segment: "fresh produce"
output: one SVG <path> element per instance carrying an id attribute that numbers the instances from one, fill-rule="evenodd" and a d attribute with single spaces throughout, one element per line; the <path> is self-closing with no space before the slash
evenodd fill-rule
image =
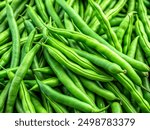
<path id="1" fill-rule="evenodd" d="M 149 80 L 150 64 L 150 13 L 149 9 L 150 1 L 146 0 L 121 0 L 117 1 L 111 0 L 60 0 L 7 0 L 5 1 L 0 1 L 0 112 L 3 113 L 90 113 L 150 113 L 150 84 Z"/>

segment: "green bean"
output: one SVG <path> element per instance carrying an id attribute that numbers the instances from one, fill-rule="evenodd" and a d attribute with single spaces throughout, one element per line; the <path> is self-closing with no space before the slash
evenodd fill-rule
<path id="1" fill-rule="evenodd" d="M 103 99 L 104 98 L 99 97 L 101 96 L 96 96 L 96 103 L 98 108 L 100 109 L 104 107 L 105 107 L 105 103 Z M 106 113 L 107 111 L 108 110 L 104 110 L 103 112 L 102 110 L 102 113 Z"/>
<path id="2" fill-rule="evenodd" d="M 35 109 L 31 101 L 30 96 L 26 87 L 23 81 L 22 81 L 20 85 L 19 96 L 22 103 L 22 106 L 25 113 L 35 113 Z"/>
<path id="3" fill-rule="evenodd" d="M 108 38 L 110 44 L 116 48 L 117 50 L 122 51 L 121 45 L 120 45 L 116 35 L 112 29 L 111 30 L 111 26 L 107 18 L 102 10 L 100 6 L 97 6 L 99 5 L 91 0 L 89 0 L 90 3 L 92 7 L 95 11 L 96 12 L 96 16 L 98 19 L 101 24 L 102 22 L 102 26 L 104 30 L 107 34 Z"/>
<path id="4" fill-rule="evenodd" d="M 88 1 L 87 5 L 84 15 L 84 16 L 83 20 L 88 24 L 91 19 L 92 19 L 92 15 L 93 11 L 91 6 L 90 5 Z"/>
<path id="5" fill-rule="evenodd" d="M 37 27 L 38 28 L 42 30 L 44 27 L 42 23 L 43 20 L 41 19 L 39 15 L 37 15 L 37 14 L 34 10 L 29 4 L 27 7 L 27 12 L 28 16 L 32 19 L 33 22 Z M 36 21 L 36 22 L 35 23 L 35 21 Z"/>
<path id="6" fill-rule="evenodd" d="M 128 0 L 128 13 L 129 13 L 135 10 L 136 2 L 135 0 Z"/>
<path id="7" fill-rule="evenodd" d="M 83 68 L 90 69 L 98 73 L 102 73 L 102 74 L 104 73 L 105 75 L 105 73 L 96 67 L 90 62 L 86 59 L 87 58 L 82 57 L 72 50 L 70 49 L 72 48 L 70 48 L 59 41 L 51 37 L 49 37 L 47 38 L 47 42 L 50 46 L 51 45 L 60 51 L 71 60 L 83 67 Z"/>
<path id="8" fill-rule="evenodd" d="M 84 10 L 85 12 L 84 7 L 84 3 L 80 0 L 79 1 L 79 14 L 83 20 L 84 14 Z"/>
<path id="9" fill-rule="evenodd" d="M 144 77 L 142 81 L 143 81 L 143 86 L 149 90 L 150 90 L 150 86 L 149 79 L 146 77 Z M 150 93 L 144 90 L 143 91 L 143 96 L 149 103 L 150 105 Z"/>
<path id="10" fill-rule="evenodd" d="M 53 77 L 43 80 L 42 81 L 43 83 L 51 86 L 51 87 L 55 87 L 60 85 L 60 81 L 55 77 Z M 36 83 L 35 82 L 32 88 L 30 88 L 30 91 L 39 91 L 38 84 Z"/>
<path id="11" fill-rule="evenodd" d="M 114 1 L 109 2 L 109 4 L 105 10 L 104 11 L 105 15 L 106 14 L 114 7 L 117 2 L 117 0 L 112 0 Z M 115 17 L 114 16 L 114 18 L 115 18 Z M 112 19 L 111 18 L 111 20 L 112 20 Z"/>
<path id="12" fill-rule="evenodd" d="M 105 44 L 105 45 L 116 53 L 128 62 L 135 68 L 139 70 L 149 71 L 149 67 L 146 65 L 131 58 L 130 58 L 127 56 L 118 51 L 110 45 L 104 40 L 100 37 L 88 27 L 85 23 L 73 10 L 71 10 L 73 9 L 68 6 L 67 5 L 64 1 L 64 0 L 61 1 L 57 0 L 55 1 L 58 2 L 68 14 L 73 20 L 74 22 L 82 32 L 96 39 L 101 43 L 98 44 L 102 43 Z M 66 29 L 61 35 L 65 36 L 66 34 Z M 67 37 L 70 37 L 71 35 L 71 34 L 69 35 L 68 33 Z M 79 37 L 79 40 L 81 40 L 80 38 L 82 37 Z M 88 39 L 84 40 L 86 39 L 83 40 L 85 41 Z M 59 33 L 58 31 L 57 33 Z M 81 36 L 81 33 L 80 34 Z M 95 46 L 94 47 L 95 49 Z"/>
<path id="13" fill-rule="evenodd" d="M 93 102 L 95 102 L 95 94 L 92 92 L 86 89 L 86 91 L 85 89 L 86 93 Z"/>
<path id="14" fill-rule="evenodd" d="M 113 9 L 109 10 L 106 15 L 109 21 L 111 19 L 118 14 L 121 9 L 123 8 L 127 1 L 128 0 L 122 0 L 118 1 L 118 2 Z"/>
<path id="15" fill-rule="evenodd" d="M 142 24 L 141 20 L 137 19 L 136 24 L 135 22 L 136 29 L 135 27 L 137 35 L 139 35 L 139 39 L 140 41 L 139 42 L 142 49 L 145 53 L 145 55 L 148 59 L 150 56 L 150 44 L 148 40 L 147 36 L 145 32 L 143 22 Z"/>
<path id="16" fill-rule="evenodd" d="M 6 6 L 6 10 L 8 22 L 12 37 L 12 43 L 13 41 L 12 48 L 12 54 L 11 65 L 9 66 L 14 67 L 15 67 L 19 64 L 20 50 L 20 39 L 19 32 L 16 21 L 15 20 L 13 15 L 13 11 L 10 5 L 7 3 Z"/>
<path id="17" fill-rule="evenodd" d="M 120 22 L 123 22 L 123 20 L 126 20 L 120 17 L 114 17 L 114 18 L 110 20 L 110 23 L 111 27 L 118 26 L 122 23 Z"/>
<path id="18" fill-rule="evenodd" d="M 76 86 L 83 92 L 86 94 L 85 90 L 82 84 L 77 76 L 78 75 L 76 75 L 72 72 L 70 70 L 66 69 L 67 73 Z"/>
<path id="19" fill-rule="evenodd" d="M 44 22 L 48 22 L 49 21 L 46 11 L 44 4 L 42 0 L 35 0 L 35 3 L 39 13 Z"/>
<path id="20" fill-rule="evenodd" d="M 24 22 L 26 30 L 27 30 L 28 34 L 34 29 L 34 25 L 28 20 L 25 20 Z"/>
<path id="21" fill-rule="evenodd" d="M 97 83 L 96 85 L 96 82 L 88 80 L 88 79 L 81 77 L 80 78 L 80 79 L 85 88 L 89 90 L 89 91 L 93 91 L 91 92 L 95 93 L 100 96 L 108 100 L 114 100 L 118 99 L 113 93 L 105 89 L 99 87 Z"/>
<path id="22" fill-rule="evenodd" d="M 138 43 L 139 37 L 138 35 L 137 37 L 135 37 L 128 49 L 127 55 L 132 58 L 136 57 L 135 56 L 136 51 Z"/>
<path id="23" fill-rule="evenodd" d="M 36 34 L 36 30 L 35 29 L 33 30 L 32 31 L 29 35 L 26 43 L 23 45 L 22 50 L 21 57 L 21 61 L 22 61 L 24 57 L 30 50 L 32 46 L 35 34 Z"/>
<path id="24" fill-rule="evenodd" d="M 130 46 L 131 41 L 131 37 L 133 29 L 133 24 L 134 20 L 133 15 L 128 16 L 130 17 L 129 26 L 128 24 L 128 29 L 127 29 L 125 34 L 124 37 L 124 42 L 123 49 L 123 53 L 126 54 L 129 46 Z"/>
<path id="25" fill-rule="evenodd" d="M 23 1 L 17 0 L 13 0 L 11 3 L 11 7 L 13 10 L 14 12 L 16 10 L 21 3 Z M 6 17 L 6 5 L 5 8 L 4 7 L 2 11 L 1 9 L 0 16 L 0 23 L 2 23 Z M 7 1 L 6 4 L 7 6 Z M 9 4 L 9 1 L 8 2 Z"/>
<path id="26" fill-rule="evenodd" d="M 43 105 L 47 112 L 49 113 L 53 113 L 53 109 L 50 103 L 46 97 L 44 96 L 46 95 L 41 94 Z"/>
<path id="27" fill-rule="evenodd" d="M 36 112 L 39 113 L 48 113 L 44 107 L 42 105 L 40 101 L 36 96 L 37 95 L 30 94 L 31 100 L 34 106 Z"/>
<path id="28" fill-rule="evenodd" d="M 128 99 L 129 98 L 125 98 L 127 97 L 123 95 L 117 87 L 116 85 L 110 82 L 108 83 L 103 84 L 105 87 L 106 88 L 111 91 L 121 100 L 122 106 L 125 110 L 127 112 L 132 113 L 136 113 L 136 111 L 134 107 L 132 105 Z"/>
<path id="29" fill-rule="evenodd" d="M 150 29 L 149 31 L 150 26 L 150 22 L 147 16 L 147 12 L 146 8 L 144 4 L 144 1 L 142 0 L 138 0 L 138 10 L 137 8 L 138 12 L 138 15 L 140 19 L 144 25 L 145 30 L 149 40 L 150 40 Z"/>
<path id="30" fill-rule="evenodd" d="M 5 70 L 2 70 L 0 72 L 0 78 L 4 78 L 8 77 L 7 74 L 7 72 L 5 71 L 8 70 L 7 71 L 17 72 L 15 71 L 19 68 L 17 67 L 13 67 L 15 68 L 8 68 L 6 70 Z M 29 69 L 27 73 L 28 74 L 31 76 L 32 75 L 32 71 Z"/>
<path id="31" fill-rule="evenodd" d="M 13 78 L 14 78 L 14 73 L 10 72 L 12 71 L 4 70 L 7 74 L 10 80 L 8 82 L 0 95 L 0 112 L 3 112 L 5 108 L 5 102 L 7 99 L 8 94 L 10 86 L 11 83 Z"/>
<path id="32" fill-rule="evenodd" d="M 94 108 L 90 105 L 84 102 L 72 97 L 64 95 L 54 90 L 50 87 L 44 84 L 37 79 L 37 81 L 42 92 L 47 96 L 60 103 L 65 104 L 63 105 L 69 106 L 82 111 L 85 112 L 100 112 L 101 110 L 97 108 Z M 101 109 L 105 109 L 107 108 L 103 108 Z"/>
<path id="33" fill-rule="evenodd" d="M 32 70 L 35 71 L 47 74 L 53 75 L 54 74 L 53 70 L 49 67 L 43 67 L 41 68 L 37 68 Z"/>
<path id="34" fill-rule="evenodd" d="M 4 67 L 7 63 L 9 63 L 11 55 L 12 48 L 11 50 L 11 48 L 3 54 L 0 59 L 0 66 Z"/>
<path id="35" fill-rule="evenodd" d="M 79 99 L 88 103 L 91 105 L 93 105 L 93 101 L 92 103 L 91 100 L 86 96 L 88 95 L 86 95 L 78 88 L 76 86 L 70 78 L 65 72 L 61 65 L 51 57 L 50 56 L 46 50 L 44 50 L 44 54 L 46 59 L 48 63 L 51 67 L 60 81 L 61 81 L 71 94 L 78 98 Z"/>
<path id="36" fill-rule="evenodd" d="M 88 78 L 92 80 L 96 80 L 104 82 L 111 81 L 113 80 L 113 78 L 107 75 L 101 74 L 99 74 L 94 71 L 89 69 L 85 69 L 71 61 L 66 58 L 61 52 L 56 49 L 52 47 L 47 45 L 43 45 L 47 50 L 50 55 L 56 60 L 60 63 L 67 67 L 67 68 L 71 70 L 75 73 Z"/>
<path id="37" fill-rule="evenodd" d="M 139 77 L 135 72 L 128 62 L 127 62 L 118 55 L 113 51 L 106 46 L 102 44 L 99 44 L 99 42 L 97 40 L 90 37 L 86 35 L 79 33 L 78 33 L 74 31 L 68 31 L 67 29 L 67 31 L 63 29 L 59 29 L 59 31 L 56 29 L 48 27 L 48 29 L 52 32 L 57 32 L 55 33 L 65 36 L 63 37 L 74 38 L 72 39 L 80 41 L 84 43 L 90 47 L 97 50 L 99 52 L 106 56 L 107 58 L 121 66 L 123 69 L 127 70 L 127 74 L 136 84 L 141 85 L 142 83 L 141 79 Z M 141 64 L 143 64 L 144 63 L 140 63 L 140 64 L 140 66 L 144 66 L 142 65 Z M 132 57 L 130 60 L 132 60 L 132 63 L 133 61 Z M 144 65 L 147 68 L 146 66 L 148 66 L 144 64 Z M 138 68 L 140 69 L 142 68 Z"/>
<path id="38" fill-rule="evenodd" d="M 122 109 L 120 103 L 117 102 L 113 102 L 111 105 L 111 106 L 112 113 L 122 113 Z"/>
<path id="39" fill-rule="evenodd" d="M 27 53 L 18 69 L 16 72 L 14 77 L 11 83 L 8 96 L 6 108 L 6 112 L 11 112 L 13 111 L 13 107 L 16 99 L 17 98 L 17 94 L 19 89 L 19 85 L 22 80 L 27 72 L 27 71 L 29 68 L 32 62 L 35 55 L 40 48 L 40 45 L 36 44 L 38 45 L 36 45 Z"/>
<path id="40" fill-rule="evenodd" d="M 137 90 L 135 87 L 135 86 L 130 79 L 125 76 L 126 75 L 121 74 L 113 76 L 129 91 L 136 102 L 142 110 L 144 112 L 150 112 L 150 108 L 149 104 L 142 96 Z"/>
<path id="41" fill-rule="evenodd" d="M 123 38 L 125 34 L 125 33 L 129 26 L 130 20 L 133 14 L 133 12 L 129 13 L 127 15 L 120 24 L 116 32 L 116 34 L 118 38 L 119 43 L 122 44 Z"/>
<path id="42" fill-rule="evenodd" d="M 14 12 L 14 15 L 15 19 L 18 19 L 20 13 L 21 14 L 25 8 L 25 6 L 29 0 L 25 0 L 27 1 L 23 1 L 19 6 Z M 8 26 L 8 21 L 6 18 L 0 25 L 0 32 L 3 32 Z"/>
<path id="43" fill-rule="evenodd" d="M 16 109 L 17 112 L 20 113 L 24 113 L 24 112 L 20 99 L 19 101 L 19 97 L 18 99 L 17 97 L 15 105 Z"/>
<path id="44" fill-rule="evenodd" d="M 52 18 L 55 22 L 58 27 L 63 28 L 64 28 L 64 26 L 61 21 L 61 20 L 57 14 L 53 6 L 53 1 L 49 0 L 46 0 L 45 2 L 46 8 L 48 12 L 48 13 Z"/>
<path id="45" fill-rule="evenodd" d="M 46 96 L 48 100 L 52 106 L 55 112 L 60 113 L 68 113 L 67 109 L 62 105 L 56 102 L 49 97 Z"/>

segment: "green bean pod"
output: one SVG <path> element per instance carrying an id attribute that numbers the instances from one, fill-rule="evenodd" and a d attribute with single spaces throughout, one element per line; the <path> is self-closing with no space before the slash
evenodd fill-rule
<path id="1" fill-rule="evenodd" d="M 25 113 L 35 113 L 35 109 L 31 101 L 29 92 L 28 91 L 23 81 L 22 81 L 20 85 L 19 95 L 20 97 L 20 101 L 21 99 L 23 109 Z"/>
<path id="2" fill-rule="evenodd" d="M 108 100 L 117 100 L 118 98 L 111 92 L 105 89 L 99 87 L 97 83 L 93 81 L 91 81 L 85 78 L 81 77 L 80 78 L 80 79 L 85 88 L 94 93 L 95 93 L 100 96 Z"/>
<path id="3" fill-rule="evenodd" d="M 95 106 L 87 96 L 88 95 L 86 95 L 78 88 L 76 86 L 70 78 L 66 73 L 60 64 L 51 57 L 50 56 L 46 50 L 44 50 L 44 54 L 46 59 L 48 63 L 51 67 L 60 81 L 61 81 L 71 94 L 78 98 L 79 99 L 83 101 L 88 103 L 93 106 L 93 105 Z"/>
<path id="4" fill-rule="evenodd" d="M 139 36 L 138 36 L 135 38 L 134 39 L 131 43 L 131 44 L 128 49 L 127 55 L 132 58 L 135 58 L 136 51 L 139 39 Z"/>
<path id="5" fill-rule="evenodd" d="M 125 110 L 127 112 L 132 113 L 136 113 L 136 110 L 135 109 L 130 102 L 126 96 L 122 94 L 115 84 L 114 84 L 110 82 L 108 83 L 106 83 L 102 84 L 106 87 L 105 88 L 113 92 L 120 100 L 122 104 L 122 106 Z"/>
<path id="6" fill-rule="evenodd" d="M 26 74 L 29 68 L 30 67 L 34 57 L 37 52 L 40 48 L 40 45 L 38 44 L 36 45 L 27 53 L 18 69 L 16 72 L 14 77 L 11 83 L 8 96 L 6 107 L 6 112 L 11 112 L 13 111 L 13 107 L 15 103 L 16 97 L 17 99 L 17 94 L 19 90 L 19 85 Z"/>
<path id="7" fill-rule="evenodd" d="M 137 19 L 136 24 L 135 22 L 136 29 L 135 27 L 137 35 L 139 35 L 139 38 L 140 42 L 139 42 L 142 49 L 145 53 L 145 55 L 148 59 L 150 56 L 150 44 L 148 40 L 147 35 L 146 35 L 143 23 L 142 24 L 141 20 Z"/>
<path id="8" fill-rule="evenodd" d="M 46 110 L 42 105 L 40 101 L 41 100 L 38 100 L 36 96 L 32 94 L 30 94 L 31 100 L 34 106 L 36 112 L 39 113 L 48 113 Z"/>
<path id="9" fill-rule="evenodd" d="M 54 48 L 50 46 L 46 45 L 43 46 L 46 47 L 46 48 L 51 56 L 61 64 L 62 64 L 67 67 L 67 68 L 71 70 L 75 73 L 79 75 L 81 75 L 90 79 L 95 80 L 101 81 L 103 82 L 112 81 L 113 79 L 113 78 L 107 75 L 101 74 L 99 74 L 94 71 L 89 69 L 85 69 L 71 61 L 66 58 L 61 52 Z"/>
<path id="10" fill-rule="evenodd" d="M 144 25 L 145 30 L 149 40 L 150 40 L 150 28 L 149 30 L 150 26 L 150 21 L 147 16 L 148 16 L 146 7 L 145 6 L 143 0 L 138 0 L 138 15 L 140 19 Z"/>
<path id="11" fill-rule="evenodd" d="M 128 27 L 130 22 L 130 18 L 132 14 L 133 16 L 133 12 L 132 12 L 128 14 L 127 15 L 124 19 L 123 19 L 118 28 L 116 32 L 116 34 L 118 38 L 119 43 L 122 44 L 123 38 Z"/>
<path id="12" fill-rule="evenodd" d="M 104 24 L 102 26 L 106 33 L 107 33 L 108 39 L 110 44 L 112 45 L 118 50 L 122 52 L 122 50 L 121 45 L 120 45 L 116 35 L 114 31 L 113 31 L 109 22 L 107 18 L 102 10 L 99 5 L 91 0 L 89 0 L 89 1 L 91 5 L 95 11 L 97 15 L 96 16 L 100 22 L 100 23 Z"/>
<path id="13" fill-rule="evenodd" d="M 6 6 L 6 10 L 8 22 L 12 37 L 12 43 L 13 41 L 12 48 L 12 56 L 11 63 L 11 67 L 15 67 L 19 64 L 20 50 L 20 37 L 19 32 L 16 21 L 14 18 L 14 16 L 13 11 L 11 7 L 7 2 Z"/>
<path id="14" fill-rule="evenodd" d="M 61 84 L 59 80 L 55 77 L 53 77 L 43 80 L 42 81 L 43 83 L 51 86 L 52 87 L 56 87 L 60 85 Z M 34 83 L 33 87 L 29 89 L 31 90 L 29 91 L 39 91 L 39 88 L 37 83 Z"/>
<path id="15" fill-rule="evenodd" d="M 142 110 L 144 112 L 150 112 L 150 107 L 149 103 L 145 100 L 135 87 L 133 83 L 129 78 L 122 74 L 118 74 L 120 75 L 115 75 L 115 78 L 129 91 L 136 102 Z"/>
<path id="16" fill-rule="evenodd" d="M 90 69 L 98 73 L 102 73 L 102 74 L 104 73 L 105 75 L 105 73 L 96 67 L 89 61 L 85 58 L 83 57 L 82 57 L 75 52 L 70 48 L 59 41 L 51 37 L 50 36 L 47 40 L 47 42 L 50 46 L 51 45 L 60 51 L 64 54 L 65 54 L 66 58 L 67 56 L 68 58 L 81 66 L 86 69 Z"/>
<path id="17" fill-rule="evenodd" d="M 56 33 L 64 36 L 65 37 L 71 38 L 75 40 L 81 41 L 82 42 L 88 46 L 92 48 L 97 50 L 97 51 L 103 55 L 104 55 L 109 59 L 115 63 L 119 65 L 124 69 L 127 70 L 127 74 L 137 85 L 141 85 L 142 83 L 141 79 L 140 78 L 136 73 L 133 68 L 132 68 L 128 62 L 127 62 L 117 54 L 106 46 L 102 44 L 101 44 L 95 39 L 93 39 L 93 38 L 83 34 L 73 31 L 68 31 L 67 29 L 67 31 L 63 29 L 59 29 L 59 32 L 57 29 L 50 27 L 46 27 L 52 32 L 56 32 Z M 133 60 L 132 57 L 130 60 L 134 61 Z M 146 66 L 148 65 L 143 65 L 147 68 Z M 140 67 L 142 63 L 143 64 L 142 62 L 140 65 Z"/>
<path id="18" fill-rule="evenodd" d="M 110 105 L 111 107 L 112 113 L 122 113 L 122 110 L 121 106 L 119 102 L 114 102 Z"/>
<path id="19" fill-rule="evenodd" d="M 94 64 L 105 69 L 105 70 L 110 72 L 111 73 L 115 74 L 122 73 L 126 73 L 126 70 L 122 70 L 122 68 L 118 65 L 112 62 L 111 62 L 108 60 L 102 57 L 98 56 L 94 54 L 88 53 L 88 52 L 76 49 L 73 49 L 76 53 L 83 57 L 84 57 Z"/>
<path id="20" fill-rule="evenodd" d="M 49 20 L 48 16 L 46 12 L 45 6 L 42 0 L 35 0 L 35 3 L 39 13 L 44 22 L 46 22 L 46 24 Z"/>
<path id="21" fill-rule="evenodd" d="M 74 108 L 80 110 L 84 112 L 100 112 L 101 110 L 97 108 L 94 108 L 90 105 L 84 102 L 72 97 L 64 95 L 54 90 L 50 87 L 44 84 L 37 79 L 37 81 L 39 85 L 42 92 L 47 96 L 58 102 L 63 104 Z M 105 109 L 107 108 L 102 108 Z"/>

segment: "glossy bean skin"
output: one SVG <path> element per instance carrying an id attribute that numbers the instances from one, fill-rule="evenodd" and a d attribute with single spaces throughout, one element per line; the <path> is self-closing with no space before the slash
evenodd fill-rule
<path id="1" fill-rule="evenodd" d="M 115 7 L 108 11 L 106 15 L 107 16 L 109 20 L 113 18 L 115 16 L 116 16 L 126 3 L 128 1 L 126 0 L 122 0 L 118 1 L 118 2 L 115 6 Z"/>
<path id="2" fill-rule="evenodd" d="M 116 36 L 117 34 L 119 44 L 122 44 L 123 38 L 127 29 L 129 25 L 131 15 L 133 15 L 132 11 L 131 13 L 127 14 L 127 15 L 120 24 L 116 32 Z"/>
<path id="3" fill-rule="evenodd" d="M 98 96 L 97 95 L 95 101 L 96 99 L 96 104 L 99 109 L 100 109 L 106 106 L 103 98 L 102 98 Z M 104 110 L 103 112 L 102 110 L 102 113 L 106 113 L 107 111 L 108 110 Z"/>
<path id="4" fill-rule="evenodd" d="M 122 106 L 125 110 L 127 112 L 132 113 L 136 113 L 136 110 L 135 109 L 132 105 L 128 99 L 127 97 L 126 99 L 126 96 L 122 94 L 119 90 L 116 85 L 110 82 L 111 83 L 106 83 L 102 85 L 104 86 L 109 90 L 111 91 L 121 100 Z"/>
<path id="5" fill-rule="evenodd" d="M 123 38 L 124 42 L 123 45 L 124 43 L 123 48 L 123 53 L 126 54 L 129 46 L 130 46 L 131 41 L 131 37 L 133 29 L 133 25 L 134 19 L 133 14 L 129 16 L 130 18 L 128 27 L 126 32 L 124 36 L 124 40 Z"/>
<path id="6" fill-rule="evenodd" d="M 89 0 L 90 3 L 92 7 L 95 11 L 96 12 L 96 16 L 98 19 L 102 24 L 102 26 L 105 31 L 106 33 L 107 31 L 108 40 L 109 38 L 109 43 L 113 46 L 118 50 L 122 52 L 122 50 L 121 45 L 120 45 L 116 35 L 112 29 L 111 30 L 111 26 L 106 16 L 102 10 L 99 5 L 91 0 Z"/>
<path id="7" fill-rule="evenodd" d="M 37 7 L 39 13 L 44 22 L 48 22 L 49 21 L 48 16 L 46 12 L 45 6 L 42 0 L 35 0 L 35 3 Z"/>
<path id="8" fill-rule="evenodd" d="M 9 63 L 11 55 L 12 48 L 11 48 L 3 54 L 0 59 L 0 66 L 3 67 L 7 64 Z"/>
<path id="9" fill-rule="evenodd" d="M 16 100 L 15 107 L 17 112 L 20 113 L 24 113 L 24 111 L 20 100 L 19 99 L 18 97 Z"/>
<path id="10" fill-rule="evenodd" d="M 136 51 L 138 43 L 139 37 L 138 35 L 131 43 L 131 44 L 128 49 L 127 55 L 132 58 L 136 57 L 135 56 Z"/>
<path id="11" fill-rule="evenodd" d="M 143 86 L 147 88 L 149 90 L 150 89 L 150 85 L 149 80 L 147 77 L 144 77 L 143 80 Z M 143 96 L 150 104 L 150 93 L 146 92 L 147 91 L 143 90 Z"/>
<path id="12" fill-rule="evenodd" d="M 33 30 L 29 35 L 26 43 L 23 45 L 22 50 L 21 57 L 21 61 L 22 61 L 25 55 L 29 52 L 32 47 L 33 42 L 35 34 L 36 34 L 36 30 Z"/>
<path id="13" fill-rule="evenodd" d="M 48 13 L 52 18 L 55 22 L 58 27 L 63 28 L 64 28 L 64 26 L 61 21 L 61 20 L 57 14 L 53 6 L 53 4 L 54 2 L 50 0 L 46 0 L 45 2 L 46 8 L 48 12 Z"/>
<path id="14" fill-rule="evenodd" d="M 47 37 L 47 42 L 50 46 L 51 45 L 60 51 L 68 58 L 78 64 L 82 67 L 86 69 L 89 69 L 94 71 L 100 74 L 103 73 L 101 74 L 108 75 L 106 74 L 105 73 L 105 72 L 99 69 L 95 66 L 89 61 L 85 58 L 79 55 L 70 48 L 59 41 L 51 37 L 49 37 L 48 39 Z"/>
<path id="15" fill-rule="evenodd" d="M 145 30 L 149 40 L 150 40 L 150 32 L 149 27 L 150 29 L 150 22 L 147 16 L 147 11 L 145 6 L 143 0 L 138 0 L 138 7 L 137 12 L 138 10 L 138 15 L 140 19 L 144 25 Z"/>
<path id="16" fill-rule="evenodd" d="M 50 46 L 46 45 L 44 45 L 51 56 L 58 62 L 62 64 L 71 70 L 75 73 L 76 73 L 85 77 L 87 77 L 93 80 L 96 80 L 104 82 L 111 81 L 113 80 L 113 78 L 109 76 L 101 74 L 96 73 L 96 72 L 89 69 L 85 69 L 81 67 L 73 62 L 72 62 L 65 57 L 61 52 L 54 48 Z"/>
<path id="17" fill-rule="evenodd" d="M 103 68 L 106 70 L 107 70 L 112 73 L 116 74 L 121 73 L 125 73 L 126 71 L 121 69 L 121 67 L 114 63 L 109 61 L 102 57 L 89 53 L 88 52 L 76 49 L 73 49 L 75 52 L 81 56 L 86 58 L 94 64 Z"/>
<path id="18" fill-rule="evenodd" d="M 135 72 L 128 62 L 127 62 L 117 54 L 106 46 L 102 44 L 98 44 L 100 43 L 95 39 L 93 39 L 93 38 L 86 35 L 82 35 L 77 32 L 73 31 L 67 31 L 63 29 L 59 29 L 59 32 L 57 29 L 50 27 L 52 28 L 48 27 L 47 28 L 52 32 L 56 32 L 56 33 L 64 36 L 65 37 L 71 38 L 75 40 L 78 40 L 84 43 L 88 46 L 92 48 L 97 50 L 100 53 L 106 56 L 107 58 L 121 66 L 123 69 L 127 70 L 127 74 L 136 84 L 141 85 L 142 83 L 141 79 L 140 78 Z M 134 60 L 131 57 L 132 61 Z M 142 62 L 141 64 L 143 64 Z"/>
<path id="19" fill-rule="evenodd" d="M 27 72 L 27 71 L 29 68 L 32 62 L 35 55 L 40 48 L 40 45 L 36 44 L 38 45 L 36 45 L 27 53 L 18 69 L 16 72 L 14 77 L 11 83 L 8 96 L 6 108 L 6 112 L 11 112 L 13 111 L 13 107 L 15 103 L 16 97 L 17 99 L 17 94 L 19 90 L 19 85 L 22 80 Z"/>
<path id="20" fill-rule="evenodd" d="M 46 95 L 50 97 L 54 100 L 60 103 L 64 103 L 63 104 L 68 106 L 73 107 L 76 109 L 80 110 L 84 112 L 97 112 L 101 111 L 97 108 L 98 109 L 94 108 L 88 104 L 79 100 L 75 98 L 64 95 L 54 90 L 50 87 L 41 83 L 38 79 L 37 81 L 38 83 L 42 92 L 46 94 L 44 95 Z"/>
<path id="21" fill-rule="evenodd" d="M 19 93 L 20 99 L 21 100 L 23 109 L 25 113 L 35 113 L 35 109 L 31 101 L 30 95 L 23 81 L 22 81 L 20 85 Z"/>
<path id="22" fill-rule="evenodd" d="M 58 63 L 58 62 L 53 59 L 53 58 L 49 56 L 48 51 L 47 53 L 45 49 L 44 54 L 48 63 L 56 74 L 56 75 L 60 81 L 61 81 L 71 94 L 78 98 L 79 99 L 83 101 L 88 103 L 93 106 L 93 105 L 95 106 L 87 96 L 88 95 L 86 95 L 78 88 L 76 86 L 68 76 L 65 72 L 61 65 L 59 64 Z"/>
<path id="23" fill-rule="evenodd" d="M 56 87 L 60 85 L 61 84 L 59 80 L 55 77 L 53 77 L 43 80 L 42 81 L 43 83 L 51 86 L 52 87 Z M 38 84 L 35 83 L 31 89 L 30 87 L 30 91 L 39 91 L 39 89 Z"/>
<path id="24" fill-rule="evenodd" d="M 97 83 L 86 79 L 87 78 L 80 77 L 80 79 L 85 88 L 89 89 L 88 90 L 93 92 L 94 93 L 95 93 L 100 96 L 108 100 L 117 100 L 118 98 L 111 92 L 105 89 L 99 87 Z"/>
<path id="25" fill-rule="evenodd" d="M 48 113 L 44 107 L 42 105 L 40 101 L 36 96 L 37 95 L 35 95 L 31 93 L 30 95 L 32 103 L 33 103 L 35 110 L 37 113 Z"/>
<path id="26" fill-rule="evenodd" d="M 19 64 L 20 50 L 20 37 L 19 32 L 16 21 L 14 18 L 13 13 L 13 11 L 10 5 L 8 4 L 6 4 L 6 10 L 7 16 L 9 27 L 11 31 L 13 45 L 12 48 L 12 56 L 11 63 L 11 67 L 15 67 Z"/>
<path id="27" fill-rule="evenodd" d="M 124 75 L 122 74 L 118 74 L 120 75 L 115 75 L 115 78 L 129 91 L 136 102 L 142 110 L 144 112 L 149 112 L 150 110 L 150 105 L 149 104 L 142 96 L 137 90 L 134 85 L 132 81 Z"/>
<path id="28" fill-rule="evenodd" d="M 131 58 L 130 58 L 127 56 L 121 53 L 114 48 L 110 45 L 104 40 L 100 37 L 88 27 L 82 19 L 69 7 L 68 7 L 64 1 L 61 3 L 60 2 L 61 1 L 56 1 L 60 3 L 58 4 L 61 4 L 61 6 L 63 6 L 63 7 L 71 18 L 75 20 L 73 21 L 79 25 L 77 25 L 81 30 L 82 32 L 96 39 L 101 43 L 98 44 L 102 43 L 104 44 L 120 56 L 128 62 L 135 68 L 139 70 L 149 71 L 149 67 L 146 65 Z M 38 18 L 32 10 L 32 11 L 32 15 L 34 13 L 34 17 L 33 21 L 35 22 L 37 26 L 42 26 L 43 29 L 44 27 L 41 22 L 42 22 L 42 21 L 38 19 Z M 71 33 L 70 36 L 68 33 L 66 36 L 66 31 L 67 31 L 69 30 L 65 30 L 62 34 L 61 31 L 62 30 L 60 30 L 56 32 L 66 37 L 70 38 L 71 37 Z M 78 38 L 83 42 L 84 40 L 85 42 L 85 39 L 82 41 L 81 37 Z M 29 12 L 31 13 L 30 11 L 31 11 L 31 8 L 28 10 L 30 10 Z M 33 18 L 33 16 L 30 17 Z M 75 39 L 77 40 L 76 37 Z"/>
<path id="29" fill-rule="evenodd" d="M 136 30 L 137 35 L 139 35 L 140 45 L 142 49 L 145 53 L 145 55 L 148 59 L 150 56 L 150 44 L 148 40 L 147 35 L 146 35 L 143 23 L 142 24 L 141 20 L 137 19 L 136 24 L 135 22 Z"/>
<path id="30" fill-rule="evenodd" d="M 84 93 L 86 94 L 86 92 L 80 80 L 79 81 L 79 77 L 76 76 L 78 75 L 76 75 L 72 72 L 70 70 L 66 69 L 66 71 L 69 76 L 77 87 Z"/>
<path id="31" fill-rule="evenodd" d="M 113 113 L 122 113 L 122 109 L 120 103 L 118 102 L 113 102 L 111 105 L 112 114 Z"/>

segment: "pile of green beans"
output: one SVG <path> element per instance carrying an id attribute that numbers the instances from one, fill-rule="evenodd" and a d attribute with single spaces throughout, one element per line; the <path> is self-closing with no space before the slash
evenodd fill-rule
<path id="1" fill-rule="evenodd" d="M 0 112 L 3 113 L 146 113 L 150 113 L 150 84 L 149 80 L 150 64 L 150 13 L 149 9 L 150 1 L 146 0 L 85 0 L 87 1 L 79 0 L 8 0 L 4 1 L 0 1 Z"/>

